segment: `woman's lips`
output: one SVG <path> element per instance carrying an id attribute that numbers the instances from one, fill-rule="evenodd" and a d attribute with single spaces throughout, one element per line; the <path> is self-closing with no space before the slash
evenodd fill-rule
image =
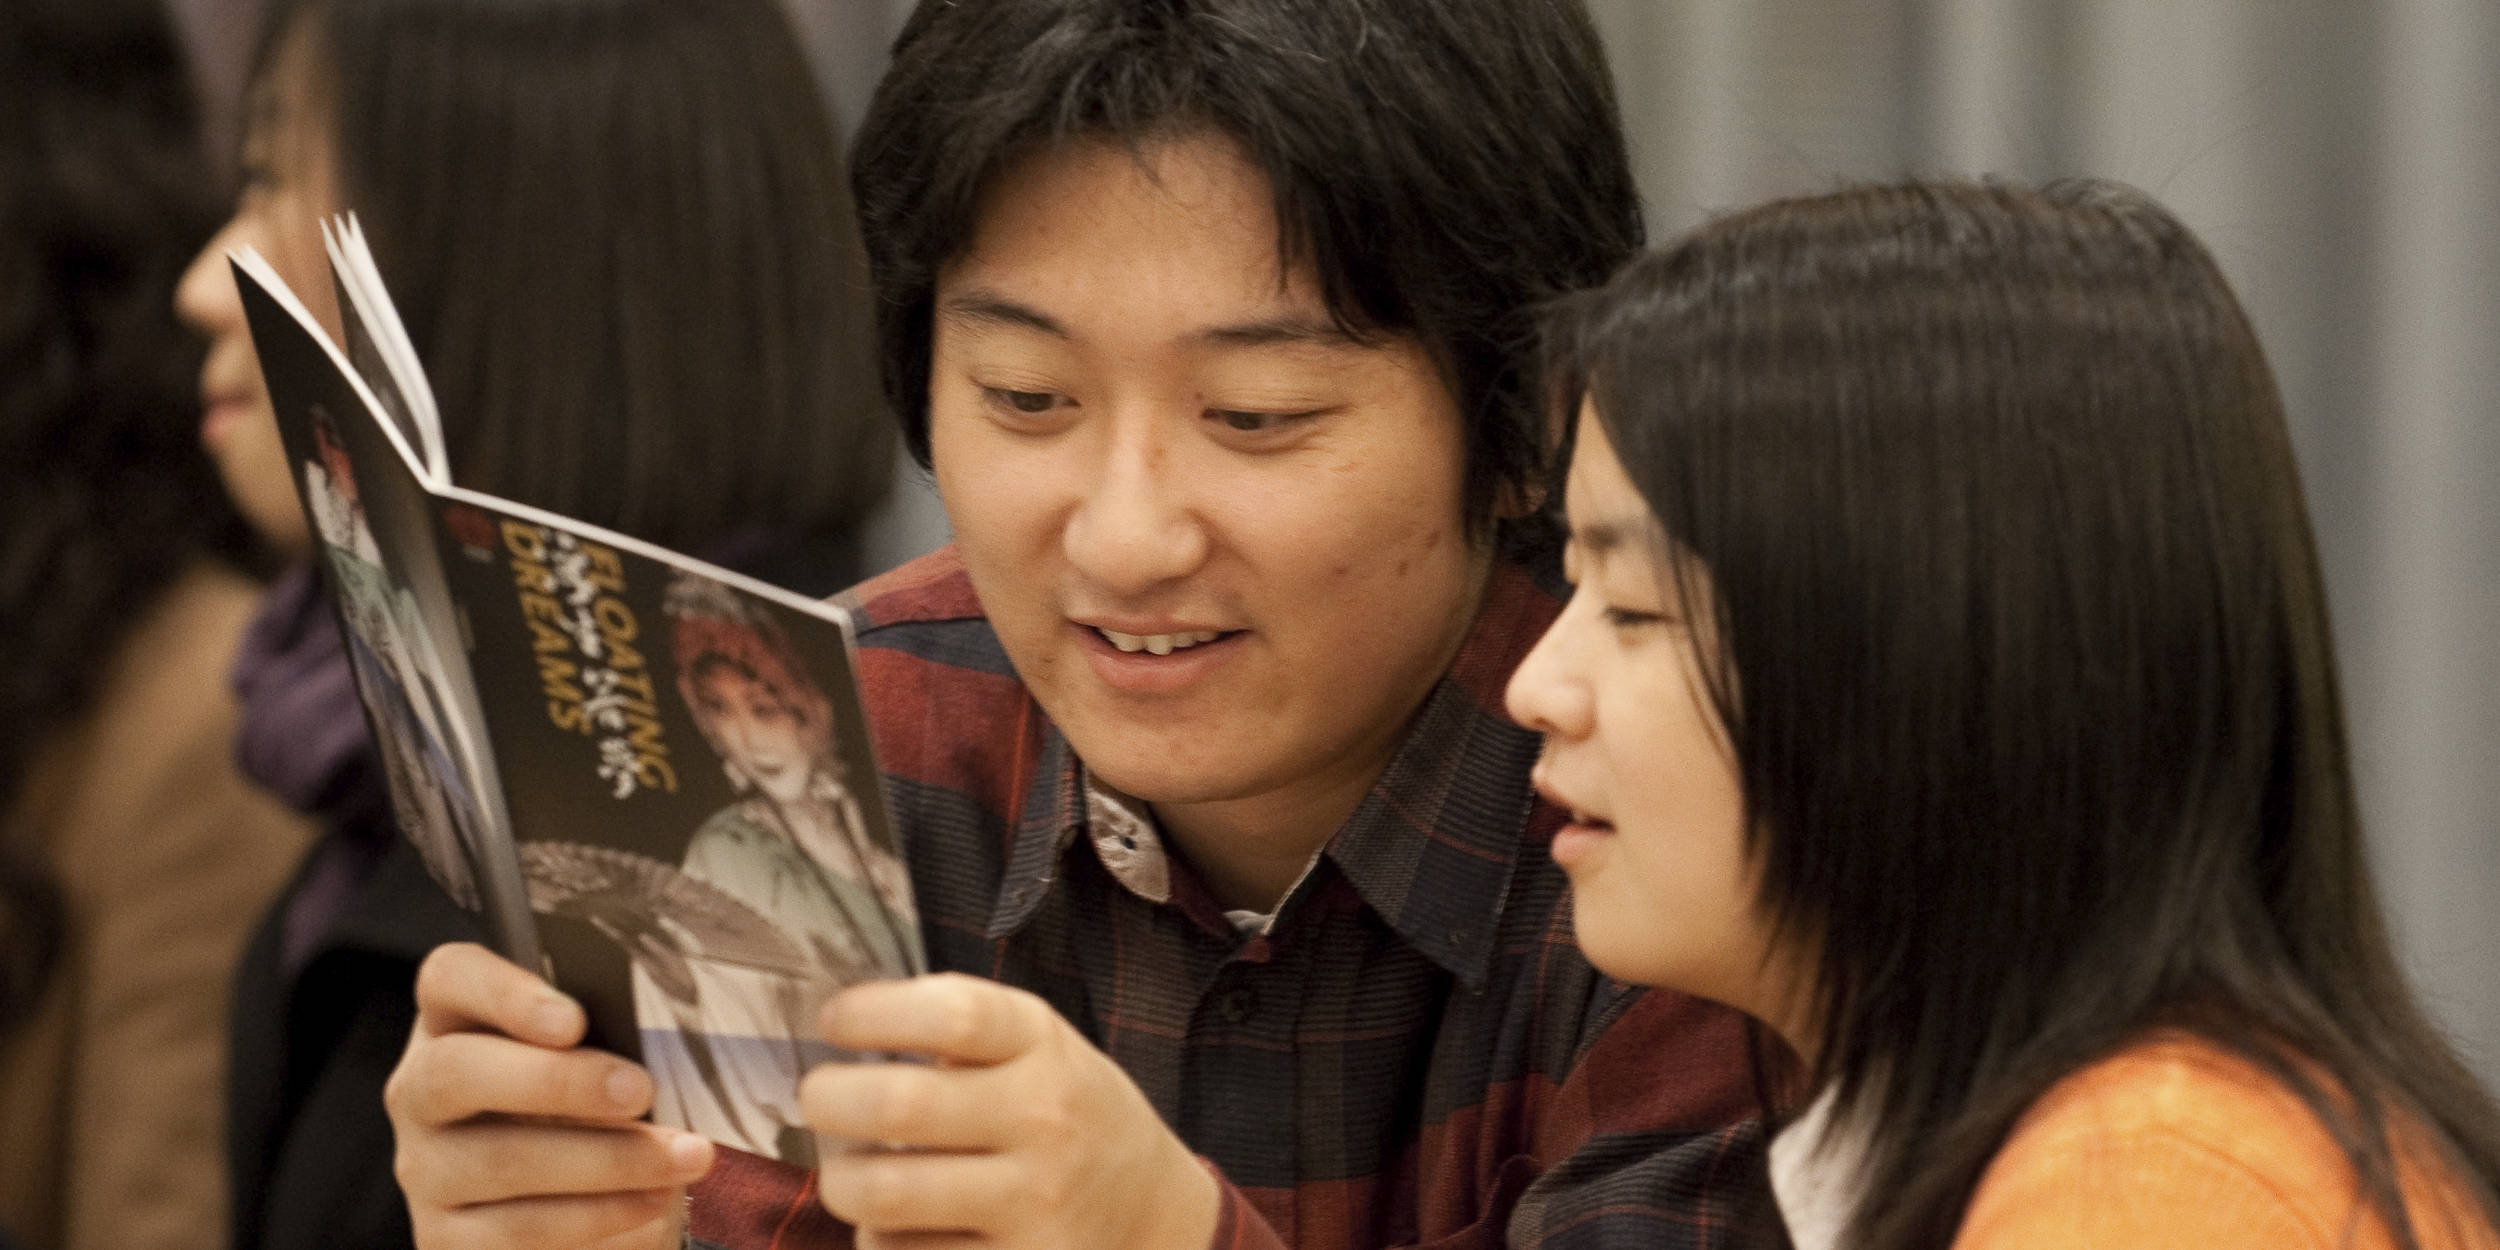
<path id="1" fill-rule="evenodd" d="M 1549 852 L 1556 863 L 1567 870 L 1593 853 L 1614 835 L 1615 827 L 1610 823 L 1575 814 L 1572 820 L 1556 832 Z"/>
<path id="2" fill-rule="evenodd" d="M 1547 782 L 1541 764 L 1537 775 L 1532 778 L 1532 785 L 1542 800 L 1566 813 L 1566 824 L 1555 833 L 1549 853 L 1557 863 L 1567 868 L 1593 851 L 1616 832 L 1613 823 L 1584 812 Z"/>

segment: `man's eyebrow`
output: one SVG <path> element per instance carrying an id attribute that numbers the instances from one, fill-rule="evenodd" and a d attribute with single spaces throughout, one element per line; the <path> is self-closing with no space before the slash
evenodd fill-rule
<path id="1" fill-rule="evenodd" d="M 1287 315 L 1234 325 L 1214 327 L 1199 333 L 1196 337 L 1206 345 L 1220 347 L 1257 347 L 1283 345 L 1340 348 L 1359 346 L 1360 341 L 1334 320 L 1295 315 Z"/>
<path id="2" fill-rule="evenodd" d="M 1230 325 L 1216 326 L 1197 332 L 1193 337 L 1206 346 L 1235 348 L 1283 345 L 1310 345 L 1331 348 L 1358 346 L 1360 341 L 1332 320 L 1291 314 Z M 1045 312 L 990 290 L 974 288 L 943 300 L 939 315 L 958 324 L 1018 327 L 1064 339 L 1072 337 L 1065 326 Z"/>
<path id="3" fill-rule="evenodd" d="M 1007 326 L 1029 329 L 1063 339 L 1071 337 L 1060 323 L 1041 311 L 986 290 L 975 289 L 946 299 L 939 310 L 940 316 L 957 324 Z"/>

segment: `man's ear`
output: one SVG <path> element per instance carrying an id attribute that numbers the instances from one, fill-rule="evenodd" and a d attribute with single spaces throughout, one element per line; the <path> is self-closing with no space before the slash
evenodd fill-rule
<path id="1" fill-rule="evenodd" d="M 1515 473 L 1498 487 L 1494 499 L 1494 513 L 1499 520 L 1514 520 L 1535 515 L 1554 504 L 1564 470 L 1569 463 L 1575 447 L 1579 404 L 1549 403 L 1545 406 L 1542 447 L 1545 454 L 1536 464 Z"/>
<path id="2" fill-rule="evenodd" d="M 1493 503 L 1494 516 L 1499 520 L 1515 520 L 1534 515 L 1545 507 L 1551 494 L 1543 482 L 1513 478 L 1502 483 L 1497 489 Z"/>

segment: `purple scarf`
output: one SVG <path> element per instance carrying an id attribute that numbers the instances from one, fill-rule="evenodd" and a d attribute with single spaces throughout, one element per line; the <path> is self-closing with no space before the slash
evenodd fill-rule
<path id="1" fill-rule="evenodd" d="M 392 835 L 373 746 L 332 608 L 308 561 L 291 567 L 271 589 L 245 635 L 229 677 L 243 710 L 234 750 L 240 770 L 298 810 L 321 820 L 326 829 L 305 870 L 286 900 L 280 948 L 282 968 L 290 975 L 299 970 L 384 852 Z"/>

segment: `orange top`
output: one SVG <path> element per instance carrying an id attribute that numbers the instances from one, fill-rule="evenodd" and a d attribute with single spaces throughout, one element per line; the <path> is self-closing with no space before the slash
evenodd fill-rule
<path id="1" fill-rule="evenodd" d="M 2185 1034 L 2162 1033 L 2063 1079 L 2029 1110 L 1981 1178 L 1954 1244 L 1955 1250 L 2056 1250 L 2125 1246 L 2133 1250 L 2382 1250 L 2395 1244 L 2386 1225 L 2361 1198 L 2357 1175 L 2331 1137 L 2300 1097 L 2245 1059 Z M 2500 1250 L 2500 1238 L 2431 1144 L 2418 1131 L 2397 1133 L 2399 1181 L 2420 1250 Z"/>

